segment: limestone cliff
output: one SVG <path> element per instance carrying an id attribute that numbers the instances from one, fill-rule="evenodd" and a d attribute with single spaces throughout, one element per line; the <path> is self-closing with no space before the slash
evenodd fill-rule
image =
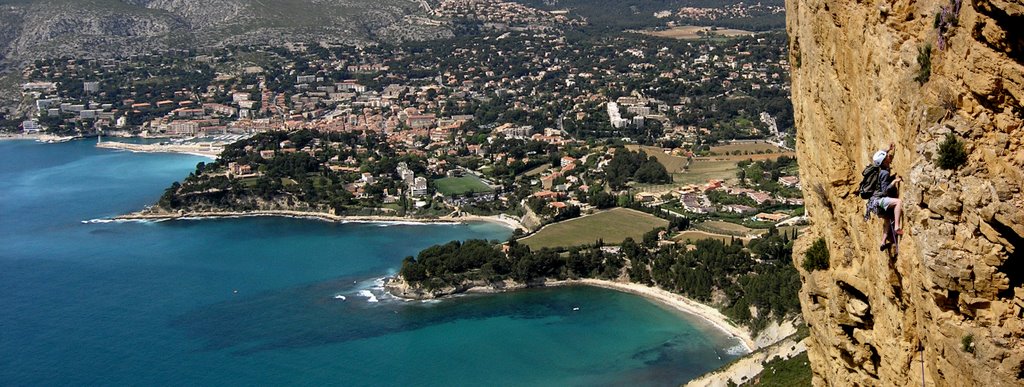
<path id="1" fill-rule="evenodd" d="M 809 355 L 817 385 L 905 386 L 1024 386 L 1024 192 L 1024 128 L 1024 5 L 1018 0 L 939 1 L 880 0 L 868 1 L 787 0 L 794 111 L 798 130 L 797 150 L 812 228 L 798 241 L 793 260 L 799 265 L 812 242 L 823 237 L 830 253 L 830 269 L 802 273 L 801 303 L 810 330 Z M 900 242 L 898 256 L 880 251 L 881 220 L 864 221 L 864 201 L 856 194 L 861 171 L 874 151 L 891 142 L 896 144 L 894 171 L 905 179 L 901 190 L 906 234 Z M 939 169 L 935 162 L 938 144 L 951 132 L 966 144 L 967 163 L 953 170 Z"/>

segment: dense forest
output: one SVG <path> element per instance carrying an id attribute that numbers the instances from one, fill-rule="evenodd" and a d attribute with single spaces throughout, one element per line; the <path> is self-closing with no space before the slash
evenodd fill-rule
<path id="1" fill-rule="evenodd" d="M 790 261 L 792 246 L 789 236 L 779 233 L 774 229 L 761 238 L 753 240 L 745 247 L 737 241 L 726 243 L 715 240 L 702 240 L 695 242 L 695 250 L 682 245 L 658 246 L 658 229 L 649 233 L 639 242 L 627 238 L 617 254 L 601 247 L 600 241 L 593 246 L 575 247 L 565 251 L 543 250 L 535 251 L 513 240 L 508 242 L 503 253 L 497 243 L 480 240 L 455 241 L 425 249 L 415 257 L 405 257 L 399 274 L 409 282 L 432 290 L 469 281 L 495 282 L 510 279 L 523 283 L 545 279 L 571 279 L 588 278 L 615 279 L 624 276 L 632 282 L 659 287 L 717 307 L 729 317 L 758 331 L 771 322 L 799 312 L 798 292 L 800 284 L 798 273 Z"/>

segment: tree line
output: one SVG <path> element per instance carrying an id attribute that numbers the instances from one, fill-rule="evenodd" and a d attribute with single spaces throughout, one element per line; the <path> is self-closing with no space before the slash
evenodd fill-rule
<path id="1" fill-rule="evenodd" d="M 561 251 L 544 248 L 536 252 L 512 239 L 504 245 L 483 240 L 454 241 L 422 250 L 416 257 L 409 256 L 404 259 L 399 274 L 410 283 L 432 289 L 458 285 L 468 281 L 498 282 L 509 279 L 522 283 L 536 282 L 545 279 L 568 279 L 591 278 L 607 279 L 628 278 L 631 282 L 659 287 L 714 306 L 738 323 L 750 326 L 756 332 L 773 322 L 800 312 L 797 294 L 800 286 L 799 274 L 791 264 L 792 242 L 788 235 L 772 229 L 763 237 L 753 240 L 745 247 L 737 240 L 727 243 L 716 240 L 700 240 L 694 243 L 695 249 L 675 244 L 659 246 L 658 230 L 651 230 L 640 243 L 628 238 L 621 244 L 617 253 L 602 248 L 602 242 Z"/>

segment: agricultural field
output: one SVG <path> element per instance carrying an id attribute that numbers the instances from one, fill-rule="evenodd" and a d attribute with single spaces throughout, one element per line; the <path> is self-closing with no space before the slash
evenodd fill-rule
<path id="1" fill-rule="evenodd" d="M 727 235 L 716 234 L 695 230 L 686 230 L 671 238 L 677 242 L 693 242 L 704 239 L 712 239 L 724 242 L 729 244 L 734 237 Z M 741 240 L 745 244 L 750 241 L 748 239 L 736 237 L 735 239 Z"/>
<path id="2" fill-rule="evenodd" d="M 695 225 L 694 228 L 713 233 L 738 236 L 743 236 L 762 233 L 765 230 L 757 230 L 746 227 L 745 226 L 733 223 L 721 221 L 707 221 Z"/>
<path id="3" fill-rule="evenodd" d="M 476 177 L 471 175 L 460 177 L 449 177 L 438 179 L 434 181 L 437 191 L 447 196 L 452 195 L 462 195 L 468 193 L 474 193 L 491 192 L 493 189 Z"/>
<path id="4" fill-rule="evenodd" d="M 732 155 L 738 152 L 741 154 L 772 153 L 784 153 L 788 151 L 773 144 L 765 142 L 737 142 L 729 144 L 716 146 L 711 148 L 712 155 Z"/>
<path id="5" fill-rule="evenodd" d="M 650 146 L 628 145 L 625 147 L 631 151 L 641 150 L 649 156 L 654 156 L 666 169 L 669 174 L 674 174 L 682 172 L 687 162 L 687 158 L 683 157 L 666 154 L 662 148 Z"/>
<path id="6" fill-rule="evenodd" d="M 674 39 L 687 40 L 700 39 L 709 36 L 718 36 L 731 37 L 747 35 L 754 35 L 749 31 L 734 29 L 726 29 L 718 28 L 714 30 L 706 26 L 677 26 L 666 30 L 654 31 L 644 31 L 643 33 L 649 35 L 659 37 Z"/>
<path id="7" fill-rule="evenodd" d="M 692 242 L 703 239 L 713 239 L 728 243 L 733 239 L 739 240 L 745 245 L 752 239 L 745 236 L 744 237 L 714 233 L 700 230 L 688 230 L 675 235 L 672 239 L 678 242 Z M 801 228 L 793 226 L 788 226 L 780 228 L 779 231 L 788 235 L 792 235 L 793 230 L 797 228 L 798 236 Z M 768 230 L 753 230 L 752 234 L 760 236 L 764 234 Z"/>
<path id="8" fill-rule="evenodd" d="M 703 184 L 712 179 L 728 181 L 735 181 L 738 170 L 737 164 L 739 160 L 709 160 L 695 159 L 691 164 L 689 170 L 681 173 L 673 173 L 673 181 L 679 184 Z"/>
<path id="9" fill-rule="evenodd" d="M 536 176 L 541 174 L 545 171 L 552 167 L 551 164 L 547 163 L 525 172 L 521 175 L 525 176 L 530 177 Z"/>
<path id="10" fill-rule="evenodd" d="M 626 147 L 632 151 L 642 150 L 650 156 L 654 156 L 666 169 L 668 173 L 672 175 L 675 185 L 703 184 L 712 179 L 728 181 L 735 181 L 738 170 L 737 162 L 750 159 L 759 160 L 777 158 L 784 155 L 795 156 L 792 152 L 764 154 L 736 155 L 726 155 L 694 158 L 690 164 L 689 169 L 685 169 L 687 162 L 685 157 L 666 154 L 661 148 L 649 146 L 630 145 Z M 729 144 L 726 149 L 732 150 L 744 146 L 748 146 L 752 149 L 758 149 L 771 144 Z"/>
<path id="11" fill-rule="evenodd" d="M 607 244 L 620 244 L 627 236 L 640 241 L 644 233 L 659 227 L 668 227 L 668 221 L 639 211 L 623 208 L 615 208 L 610 210 L 549 225 L 532 235 L 518 241 L 535 250 L 545 247 L 567 247 L 594 243 L 597 239 L 601 239 Z"/>

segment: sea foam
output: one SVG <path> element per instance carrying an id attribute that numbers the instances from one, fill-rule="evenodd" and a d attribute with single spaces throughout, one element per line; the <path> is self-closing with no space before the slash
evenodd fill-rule
<path id="1" fill-rule="evenodd" d="M 368 303 L 375 303 L 379 302 L 378 298 L 369 290 L 360 290 L 357 294 L 362 297 L 366 297 Z"/>
<path id="2" fill-rule="evenodd" d="M 118 220 L 113 219 L 99 218 L 98 219 L 94 219 L 86 220 L 81 221 L 82 224 L 104 224 L 118 222 Z"/>
<path id="3" fill-rule="evenodd" d="M 146 224 L 157 223 L 162 222 L 168 219 L 123 219 L 101 218 L 95 218 L 97 219 L 82 220 L 81 223 L 84 224 L 98 224 L 121 223 L 139 223 Z"/>
<path id="4" fill-rule="evenodd" d="M 740 356 L 745 354 L 749 352 L 748 348 L 746 346 L 743 342 L 739 342 L 739 343 L 729 348 L 725 349 L 725 353 L 734 356 Z"/>

